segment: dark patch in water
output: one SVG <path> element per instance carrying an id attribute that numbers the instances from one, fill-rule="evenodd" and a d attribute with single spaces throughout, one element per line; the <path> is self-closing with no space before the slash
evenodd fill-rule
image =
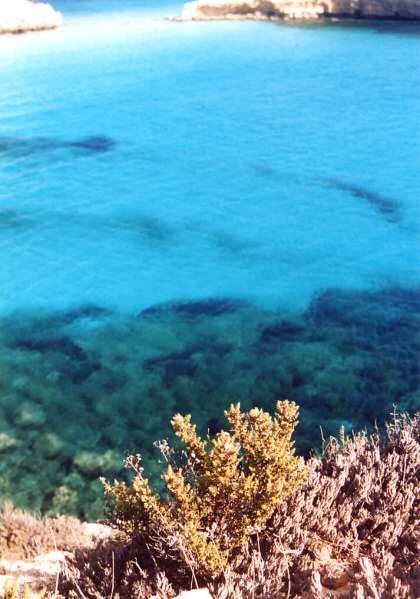
<path id="1" fill-rule="evenodd" d="M 230 313 L 234 313 L 242 309 L 246 306 L 245 302 L 238 301 L 238 300 L 210 298 L 205 300 L 181 303 L 175 307 L 175 313 L 181 317 L 194 318 L 205 316 L 215 317 Z"/>
<path id="2" fill-rule="evenodd" d="M 259 244 L 247 239 L 236 237 L 226 232 L 222 231 L 214 231 L 212 236 L 216 244 L 221 251 L 235 256 L 242 255 L 250 250 L 255 249 Z"/>
<path id="3" fill-rule="evenodd" d="M 361 186 L 350 184 L 335 178 L 305 178 L 304 176 L 292 175 L 279 172 L 275 168 L 268 166 L 255 164 L 257 165 L 247 165 L 253 172 L 260 176 L 272 178 L 285 179 L 289 181 L 305 183 L 322 183 L 322 184 L 350 194 L 355 198 L 363 200 L 375 208 L 389 222 L 394 223 L 400 223 L 402 219 L 401 212 L 401 206 L 393 200 L 376 192 Z"/>
<path id="4" fill-rule="evenodd" d="M 52 151 L 64 148 L 69 148 L 86 153 L 94 154 L 103 153 L 112 150 L 116 146 L 116 142 L 112 138 L 105 136 L 92 136 L 71 141 L 67 141 L 42 138 L 35 138 L 31 140 L 27 140 L 23 138 L 14 138 L 10 137 L 0 138 L 0 154 L 9 155 L 12 157 L 24 157 L 30 155 Z"/>
<path id="5" fill-rule="evenodd" d="M 366 326 L 373 325 L 383 326 L 385 319 L 378 319 L 378 312 L 383 314 L 388 323 L 392 313 L 398 318 L 406 312 L 410 314 L 420 314 L 420 291 L 416 289 L 411 289 L 396 287 L 392 287 L 379 291 L 372 292 L 353 290 L 331 289 L 324 292 L 312 301 L 304 316 L 317 325 L 325 324 L 337 326 L 348 326 L 355 323 Z"/>
<path id="6" fill-rule="evenodd" d="M 80 149 L 90 153 L 101 153 L 106 152 L 113 149 L 116 145 L 115 141 L 108 137 L 104 136 L 93 136 L 89 137 L 64 144 L 74 148 Z"/>
<path id="7" fill-rule="evenodd" d="M 378 22 L 370 22 L 372 27 L 377 34 L 396 34 L 400 35 L 409 36 L 420 37 L 420 22 L 414 21 L 398 20 L 396 19 L 391 21 L 390 20 L 386 20 Z"/>
<path id="8" fill-rule="evenodd" d="M 420 322 L 420 290 L 395 287 L 376 292 L 365 292 L 350 290 L 328 290 L 313 301 L 305 315 L 312 328 L 311 342 L 334 342 L 340 355 L 345 355 L 349 352 L 357 351 L 362 359 L 357 377 L 363 382 L 354 406 L 366 405 L 366 412 L 371 418 L 376 409 L 378 414 L 387 409 L 403 395 L 418 390 L 420 383 Z M 392 376 L 396 377 L 394 389 L 390 387 L 389 381 Z M 392 396 L 394 400 L 385 399 Z"/>
<path id="9" fill-rule="evenodd" d="M 59 338 L 45 339 L 22 339 L 14 341 L 10 346 L 15 349 L 21 349 L 29 351 L 34 351 L 42 353 L 53 352 L 57 352 L 62 353 L 69 357 L 71 360 L 82 361 L 86 360 L 87 356 L 83 349 L 75 343 L 68 337 L 63 336 Z"/>
<path id="10" fill-rule="evenodd" d="M 0 154 L 9 154 L 13 157 L 21 157 L 53 150 L 60 148 L 62 145 L 57 141 L 41 138 L 36 138 L 30 141 L 20 138 L 14 138 L 8 137 L 6 138 L 0 138 Z"/>
<path id="11" fill-rule="evenodd" d="M 257 164 L 249 164 L 248 167 L 252 172 L 256 174 L 265 177 L 277 178 L 279 175 L 278 171 L 275 168 L 268 166 Z"/>
<path id="12" fill-rule="evenodd" d="M 60 374 L 64 376 L 70 380 L 73 384 L 77 385 L 81 385 L 95 372 L 101 369 L 101 365 L 95 362 L 87 361 L 81 364 L 77 364 L 71 363 L 65 366 L 61 369 Z"/>
<path id="13" fill-rule="evenodd" d="M 129 377 L 127 375 L 124 371 L 116 370 L 109 368 L 101 368 L 101 376 L 98 382 L 101 388 L 107 392 L 111 392 L 119 390 L 129 381 Z"/>
<path id="14" fill-rule="evenodd" d="M 290 321 L 284 320 L 279 323 L 272 324 L 264 328 L 261 334 L 261 343 L 274 343 L 291 340 L 295 341 L 305 333 L 306 328 L 303 324 L 289 320 Z"/>
<path id="15" fill-rule="evenodd" d="M 195 350 L 191 348 L 184 351 L 149 359 L 143 362 L 143 368 L 147 371 L 151 371 L 157 368 L 164 368 L 165 372 L 164 378 L 166 385 L 171 385 L 174 381 L 176 377 L 181 376 L 193 377 L 197 370 L 198 364 L 193 357 Z"/>
<path id="16" fill-rule="evenodd" d="M 221 343 L 218 338 L 211 336 L 205 336 L 189 346 L 182 352 L 176 352 L 147 359 L 143 363 L 143 369 L 150 372 L 164 368 L 164 381 L 167 386 L 172 385 L 178 376 L 184 376 L 192 378 L 196 376 L 199 368 L 204 369 L 207 373 L 212 372 L 212 378 L 215 382 L 220 373 L 212 371 L 219 360 L 223 360 L 232 349 L 231 345 L 225 343 Z"/>
<path id="17" fill-rule="evenodd" d="M 202 300 L 173 303 L 168 303 L 156 305 L 142 311 L 139 315 L 140 317 L 145 316 L 159 317 L 166 314 L 173 314 L 182 318 L 191 319 L 203 317 L 207 316 L 214 317 L 220 316 L 225 314 L 234 313 L 248 306 L 245 302 L 238 300 L 211 298 Z"/>
<path id="18" fill-rule="evenodd" d="M 150 242 L 160 242 L 172 241 L 174 236 L 174 231 L 160 219 L 149 216 L 142 215 L 133 217 L 128 223 L 130 228 L 136 230 Z"/>
<path id="19" fill-rule="evenodd" d="M 223 428 L 223 427 L 219 419 L 220 418 L 215 417 L 210 419 L 209 419 L 207 423 L 207 430 L 210 436 L 213 437 L 220 432 Z"/>
<path id="20" fill-rule="evenodd" d="M 24 220 L 20 214 L 14 210 L 10 209 L 2 209 L 0 212 L 0 229 L 4 228 L 5 229 L 14 229 L 19 228 L 24 224 Z"/>
<path id="21" fill-rule="evenodd" d="M 401 216 L 399 212 L 401 208 L 397 203 L 390 199 L 377 193 L 363 187 L 346 183 L 333 178 L 331 179 L 323 179 L 323 182 L 332 187 L 339 190 L 350 193 L 354 197 L 364 200 L 372 206 L 390 222 L 397 223 L 401 221 Z"/>

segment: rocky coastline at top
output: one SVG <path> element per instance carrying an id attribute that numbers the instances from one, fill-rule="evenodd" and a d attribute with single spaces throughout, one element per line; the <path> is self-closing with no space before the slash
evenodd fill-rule
<path id="1" fill-rule="evenodd" d="M 36 2 L 32 2 L 28 0 L 0 0 L 0 34 L 5 33 L 22 33 L 28 31 L 42 30 L 55 28 L 61 26 L 63 22 L 63 18 L 60 12 L 54 10 L 50 4 Z"/>
<path id="2" fill-rule="evenodd" d="M 420 21 L 420 0 L 199 0 L 185 4 L 181 16 L 174 19 L 182 21 L 199 20 L 238 19 L 273 20 L 304 19 L 333 18 L 406 20 Z"/>

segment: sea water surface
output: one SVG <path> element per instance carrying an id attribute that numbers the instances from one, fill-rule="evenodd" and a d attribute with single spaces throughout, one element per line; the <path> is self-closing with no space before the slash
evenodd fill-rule
<path id="1" fill-rule="evenodd" d="M 264 305 L 306 306 L 314 292 L 333 286 L 371 288 L 389 282 L 412 285 L 419 282 L 419 222 L 420 96 L 419 38 L 413 25 L 361 24 L 290 25 L 282 23 L 248 22 L 173 23 L 162 19 L 164 15 L 179 14 L 181 5 L 150 9 L 146 3 L 72 2 L 56 2 L 66 20 L 61 30 L 15 37 L 3 36 L 0 41 L 0 143 L 1 238 L 0 311 L 29 307 L 65 307 L 85 300 L 131 312 L 168 299 L 219 295 L 250 298 Z M 83 149 L 68 144 L 95 137 L 104 138 L 106 147 Z"/>
<path id="2" fill-rule="evenodd" d="M 0 450 L 7 450 L 8 464 L 0 467 L 0 491 L 6 496 L 13 492 L 22 505 L 95 517 L 98 511 L 83 512 L 80 497 L 98 498 L 97 475 L 120 470 L 118 451 L 129 446 L 143 451 L 175 411 L 198 410 L 204 427 L 218 429 L 221 412 L 234 400 L 270 407 L 276 398 L 290 397 L 303 407 L 301 445 L 307 448 L 313 419 L 331 418 L 331 431 L 374 421 L 379 405 L 418 409 L 418 292 L 420 280 L 420 38 L 417 24 L 384 22 L 171 22 L 164 17 L 181 14 L 180 2 L 57 0 L 53 6 L 65 16 L 63 29 L 0 38 L 0 314 L 2 318 L 2 431 Z M 40 460 L 49 488 L 43 495 L 36 480 Z M 22 454 L 29 456 L 22 476 Z M 170 301 L 174 309 L 155 308 Z"/>

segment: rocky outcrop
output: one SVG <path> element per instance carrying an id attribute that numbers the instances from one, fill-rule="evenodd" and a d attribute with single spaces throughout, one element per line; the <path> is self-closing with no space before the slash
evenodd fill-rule
<path id="1" fill-rule="evenodd" d="M 185 5 L 179 20 L 247 19 L 283 19 L 331 17 L 339 17 L 370 19 L 389 19 L 420 20 L 420 0 L 199 0 Z"/>
<path id="2" fill-rule="evenodd" d="M 26 0 L 0 0 L 0 33 L 20 33 L 22 32 L 55 28 L 62 25 L 63 19 L 61 14 L 53 9 L 51 5 L 42 3 L 36 3 Z"/>

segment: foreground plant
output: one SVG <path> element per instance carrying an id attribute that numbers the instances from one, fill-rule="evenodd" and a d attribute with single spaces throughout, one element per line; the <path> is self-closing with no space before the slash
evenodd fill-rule
<path id="1" fill-rule="evenodd" d="M 141 536 L 154 552 L 181 555 L 194 572 L 194 565 L 206 576 L 214 577 L 225 568 L 230 553 L 244 546 L 250 536 L 263 529 L 276 508 L 287 495 L 303 482 L 303 461 L 295 456 L 291 436 L 297 424 L 298 407 L 292 402 L 279 400 L 274 418 L 256 407 L 248 413 L 241 413 L 239 404 L 231 407 L 225 414 L 230 425 L 230 432 L 222 431 L 212 439 L 202 440 L 196 433 L 196 426 L 191 424 L 191 416 L 176 415 L 171 422 L 174 432 L 187 446 L 180 454 L 171 448 L 166 441 L 158 445 L 168 465 L 163 475 L 164 487 L 162 491 L 156 491 L 144 476 L 139 456 L 129 456 L 125 464 L 136 473 L 131 486 L 115 481 L 114 486 L 105 482 L 106 512 L 108 523 L 127 534 L 132 539 Z"/>

